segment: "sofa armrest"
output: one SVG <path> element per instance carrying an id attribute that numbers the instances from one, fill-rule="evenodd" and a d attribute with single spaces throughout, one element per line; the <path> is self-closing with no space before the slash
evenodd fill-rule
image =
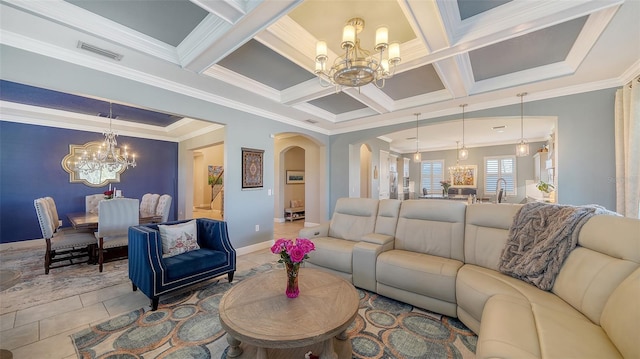
<path id="1" fill-rule="evenodd" d="M 371 291 L 376 292 L 376 268 L 377 258 L 380 253 L 393 249 L 394 244 L 394 240 L 387 240 L 384 244 L 380 243 L 380 244 L 363 241 L 358 242 L 353 248 L 352 259 L 352 278 L 353 284 L 357 287 Z M 384 235 L 376 235 L 381 237 L 377 239 L 383 239 L 382 237 L 389 237 Z"/>
<path id="2" fill-rule="evenodd" d="M 158 231 L 148 226 L 131 226 L 128 232 L 128 267 L 130 280 L 144 293 L 150 297 L 154 296 L 152 278 L 155 278 L 156 281 L 160 281 L 165 269 L 162 260 L 162 245 L 160 235 Z"/>
<path id="3" fill-rule="evenodd" d="M 231 244 L 228 233 L 227 223 L 223 221 L 215 220 L 204 218 L 197 219 L 198 231 L 198 242 L 201 247 L 224 252 L 233 258 L 234 268 L 235 266 L 236 251 Z"/>
<path id="4" fill-rule="evenodd" d="M 316 226 L 302 228 L 299 232 L 299 238 L 305 238 L 310 239 L 320 237 L 327 237 L 329 230 L 329 221 Z"/>
<path id="5" fill-rule="evenodd" d="M 376 233 L 371 233 L 364 235 L 360 240 L 369 243 L 380 245 L 384 247 L 388 247 L 390 243 L 392 248 L 388 248 L 392 250 L 395 237 L 394 236 Z"/>

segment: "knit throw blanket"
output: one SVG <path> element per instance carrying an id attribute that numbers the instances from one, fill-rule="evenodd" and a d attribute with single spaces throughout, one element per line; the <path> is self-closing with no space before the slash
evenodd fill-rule
<path id="1" fill-rule="evenodd" d="M 536 202 L 524 204 L 516 214 L 509 232 L 507 243 L 502 253 L 499 265 L 499 271 L 534 285 L 543 290 L 551 290 L 557 275 L 564 261 L 572 250 L 576 247 L 580 230 L 587 220 L 596 214 L 611 213 L 604 208 L 596 205 L 580 206 L 571 206 Z"/>

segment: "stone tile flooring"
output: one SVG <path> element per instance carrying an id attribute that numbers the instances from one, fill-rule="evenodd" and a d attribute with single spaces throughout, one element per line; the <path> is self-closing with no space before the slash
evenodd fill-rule
<path id="1" fill-rule="evenodd" d="M 76 354 L 69 335 L 79 331 L 88 326 L 102 322 L 108 319 L 148 305 L 150 300 L 140 291 L 132 292 L 130 283 L 125 283 L 61 299 L 0 315 L 0 349 L 10 350 L 13 354 L 13 358 L 64 359 L 76 358 Z M 246 270 L 265 263 L 274 261 L 274 256 L 268 249 L 264 249 L 237 257 L 237 270 Z M 295 238 L 304 224 L 303 220 L 283 223 L 274 223 L 274 238 Z M 221 353 L 212 353 L 214 358 L 220 356 L 224 348 L 219 348 Z M 0 292 L 0 301 L 4 299 Z"/>

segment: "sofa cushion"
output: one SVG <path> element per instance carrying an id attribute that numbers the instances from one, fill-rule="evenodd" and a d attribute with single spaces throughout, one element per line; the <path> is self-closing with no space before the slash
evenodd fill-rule
<path id="1" fill-rule="evenodd" d="M 513 217 L 521 207 L 521 205 L 474 204 L 467 207 L 465 225 L 464 253 L 465 263 L 477 265 L 495 270 L 498 270 L 498 266 L 501 255 L 507 241 L 509 230 L 513 221 Z"/>
<path id="2" fill-rule="evenodd" d="M 441 257 L 464 261 L 464 226 L 466 203 L 460 201 L 440 200 L 429 200 L 413 200 L 403 201 L 400 211 L 395 238 L 395 248 L 419 253 L 423 253 Z"/>
<path id="3" fill-rule="evenodd" d="M 456 301 L 455 290 L 456 273 L 463 263 L 459 261 L 415 252 L 400 250 L 392 250 L 379 254 L 376 269 L 376 282 L 390 286 L 452 303 Z"/>
<path id="4" fill-rule="evenodd" d="M 393 236 L 395 235 L 399 213 L 402 201 L 393 199 L 384 199 L 379 201 L 378 212 L 376 221 L 375 226 L 375 233 Z"/>
<path id="5" fill-rule="evenodd" d="M 487 303 L 484 310 L 476 354 L 476 358 L 494 358 L 498 357 L 529 358 L 621 358 L 619 353 L 602 328 L 589 320 L 567 304 L 561 301 L 556 302 L 552 305 L 541 305 L 521 297 L 500 294 L 491 297 Z"/>
<path id="6" fill-rule="evenodd" d="M 184 223 L 169 225 L 158 225 L 162 243 L 163 257 L 169 257 L 194 250 L 199 249 L 200 248 L 197 242 L 197 224 L 195 219 Z"/>
<path id="7" fill-rule="evenodd" d="M 344 239 L 354 241 L 358 241 L 365 234 L 374 232 L 379 200 L 366 198 L 340 198 L 337 202 L 329 228 L 329 237 Z"/>
<path id="8" fill-rule="evenodd" d="M 527 301 L 546 306 L 556 306 L 561 304 L 566 305 L 564 301 L 557 296 L 550 292 L 541 290 L 534 286 L 512 277 L 490 269 L 474 265 L 466 264 L 457 272 L 456 287 L 456 301 L 458 305 L 458 312 L 464 312 L 465 315 L 458 315 L 465 324 L 477 334 L 480 329 L 479 321 L 484 320 L 484 312 L 487 301 L 493 296 L 502 294 L 514 297 L 520 297 Z M 575 311 L 575 315 L 583 316 L 579 312 Z"/>
<path id="9" fill-rule="evenodd" d="M 637 339 L 640 332 L 640 269 L 637 269 L 616 288 L 609 298 L 603 311 L 601 319 L 601 323 L 602 327 L 621 353 L 626 358 L 640 358 L 640 340 Z"/>
<path id="10" fill-rule="evenodd" d="M 203 248 L 191 251 L 169 257 L 163 259 L 163 263 L 166 269 L 165 273 L 167 280 L 181 279 L 193 275 L 202 273 L 204 270 L 217 268 L 223 266 L 228 262 L 228 258 L 227 254 L 221 251 Z"/>
<path id="11" fill-rule="evenodd" d="M 327 237 L 320 237 L 312 239 L 315 246 L 315 251 L 309 255 L 308 261 L 318 266 L 332 269 L 338 271 L 351 274 L 352 272 L 352 258 L 353 248 L 359 242 Z"/>

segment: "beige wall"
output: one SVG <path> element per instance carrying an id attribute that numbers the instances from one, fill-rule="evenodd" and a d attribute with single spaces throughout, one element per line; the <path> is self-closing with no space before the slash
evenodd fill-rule
<path id="1" fill-rule="evenodd" d="M 284 162 L 282 165 L 286 177 L 286 171 L 304 171 L 305 165 L 305 150 L 298 146 L 292 147 L 285 151 L 284 156 Z M 287 184 L 285 176 L 285 181 L 283 194 L 284 204 L 285 208 L 290 206 L 290 200 L 305 200 L 305 184 Z"/>
<path id="2" fill-rule="evenodd" d="M 223 166 L 224 162 L 224 144 L 218 144 L 216 145 L 199 149 L 194 152 L 194 206 L 198 206 L 209 207 L 211 204 L 211 187 L 208 183 L 208 166 Z M 222 196 L 217 196 L 210 209 L 221 210 L 222 202 Z"/>

